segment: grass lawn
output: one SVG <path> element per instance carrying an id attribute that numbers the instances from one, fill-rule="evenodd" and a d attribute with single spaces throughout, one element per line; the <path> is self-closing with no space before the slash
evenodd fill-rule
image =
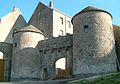
<path id="1" fill-rule="evenodd" d="M 105 75 L 97 77 L 90 79 L 92 78 L 82 79 L 80 80 L 67 83 L 68 84 L 120 84 L 120 72 L 116 73 L 114 73 L 110 75 Z"/>

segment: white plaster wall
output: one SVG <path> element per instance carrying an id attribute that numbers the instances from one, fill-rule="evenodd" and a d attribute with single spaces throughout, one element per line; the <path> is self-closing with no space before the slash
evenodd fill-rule
<path id="1" fill-rule="evenodd" d="M 62 37 L 62 32 L 60 30 L 64 31 L 63 32 L 63 35 L 67 35 L 65 34 L 68 33 L 72 34 L 73 32 L 73 27 L 71 23 L 71 17 L 65 15 L 56 10 L 53 10 L 53 35 L 54 37 L 58 37 L 60 34 Z M 68 20 L 69 22 L 70 20 L 71 28 L 69 28 L 68 24 Z M 60 18 L 61 16 L 63 19 L 63 25 Z"/>
<path id="2" fill-rule="evenodd" d="M 7 38 L 10 40 L 7 40 L 5 39 L 9 36 L 8 35 L 16 21 L 20 14 L 21 13 L 17 10 L 12 12 L 11 12 L 5 16 L 1 18 L 0 29 L 0 42 L 4 42 L 6 40 L 6 42 L 10 42 L 11 44 L 12 39 Z M 12 36 L 11 35 L 11 37 L 12 37 Z"/>

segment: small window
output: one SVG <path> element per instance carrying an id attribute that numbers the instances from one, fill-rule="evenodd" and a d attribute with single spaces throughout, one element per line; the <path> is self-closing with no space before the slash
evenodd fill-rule
<path id="1" fill-rule="evenodd" d="M 63 30 L 60 30 L 62 36 L 63 36 L 63 32 L 64 34 Z"/>
<path id="2" fill-rule="evenodd" d="M 85 28 L 83 29 L 86 29 L 90 27 L 87 25 L 82 26 Z"/>
<path id="3" fill-rule="evenodd" d="M 63 24 L 63 19 L 64 18 L 60 17 L 61 21 L 61 24 Z"/>
<path id="4" fill-rule="evenodd" d="M 86 33 L 89 32 L 89 26 L 87 25 L 83 25 L 84 29 L 84 30 Z"/>
<path id="5" fill-rule="evenodd" d="M 16 32 L 17 30 L 18 29 L 14 29 L 13 32 Z"/>
<path id="6" fill-rule="evenodd" d="M 68 23 L 68 27 L 71 28 L 71 24 L 69 20 Z"/>
<path id="7" fill-rule="evenodd" d="M 17 47 L 17 43 L 14 43 L 14 47 Z"/>

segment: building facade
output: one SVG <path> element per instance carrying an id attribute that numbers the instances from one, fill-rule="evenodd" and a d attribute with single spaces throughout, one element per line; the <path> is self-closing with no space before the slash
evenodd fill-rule
<path id="1" fill-rule="evenodd" d="M 51 2 L 48 6 L 43 3 L 40 2 L 34 12 L 27 25 L 25 21 L 18 21 L 18 26 L 12 27 L 14 31 L 12 31 L 12 43 L 7 42 L 1 42 L 0 45 L 0 51 L 4 53 L 4 58 L 2 61 L 4 60 L 4 74 L 1 74 L 1 76 L 4 76 L 4 80 L 9 81 L 35 80 L 46 80 L 63 79 L 77 77 L 81 78 L 86 77 L 102 74 L 105 74 L 115 72 L 118 70 L 120 60 L 118 59 L 120 58 L 119 51 L 119 26 L 112 25 L 112 16 L 109 12 L 89 6 L 78 13 L 72 18 L 64 14 L 53 8 L 53 4 Z M 65 59 L 65 68 L 64 70 L 57 68 L 56 67 L 56 62 L 64 57 Z M 3 67 L 3 61 L 0 66 Z M 20 24 L 25 24 L 21 26 L 20 25 Z"/>
<path id="2" fill-rule="evenodd" d="M 43 3 L 40 2 L 34 12 L 28 23 L 30 25 L 32 25 L 39 29 L 41 31 L 45 33 L 43 34 L 45 34 L 47 38 L 53 37 L 64 36 L 68 33 L 73 34 L 73 27 L 71 21 L 71 17 L 67 15 L 52 7 L 51 6 L 52 3 L 48 6 Z"/>

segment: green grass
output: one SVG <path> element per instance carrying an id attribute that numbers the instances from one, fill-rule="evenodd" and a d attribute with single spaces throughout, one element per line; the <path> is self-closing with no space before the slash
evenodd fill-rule
<path id="1" fill-rule="evenodd" d="M 90 78 L 86 79 L 82 79 L 75 82 L 70 82 L 66 84 L 120 84 L 120 72 L 116 73 L 114 73 L 110 75 L 108 75 L 104 76 L 106 75 L 94 78 L 90 79 L 92 78 L 88 79 Z"/>

